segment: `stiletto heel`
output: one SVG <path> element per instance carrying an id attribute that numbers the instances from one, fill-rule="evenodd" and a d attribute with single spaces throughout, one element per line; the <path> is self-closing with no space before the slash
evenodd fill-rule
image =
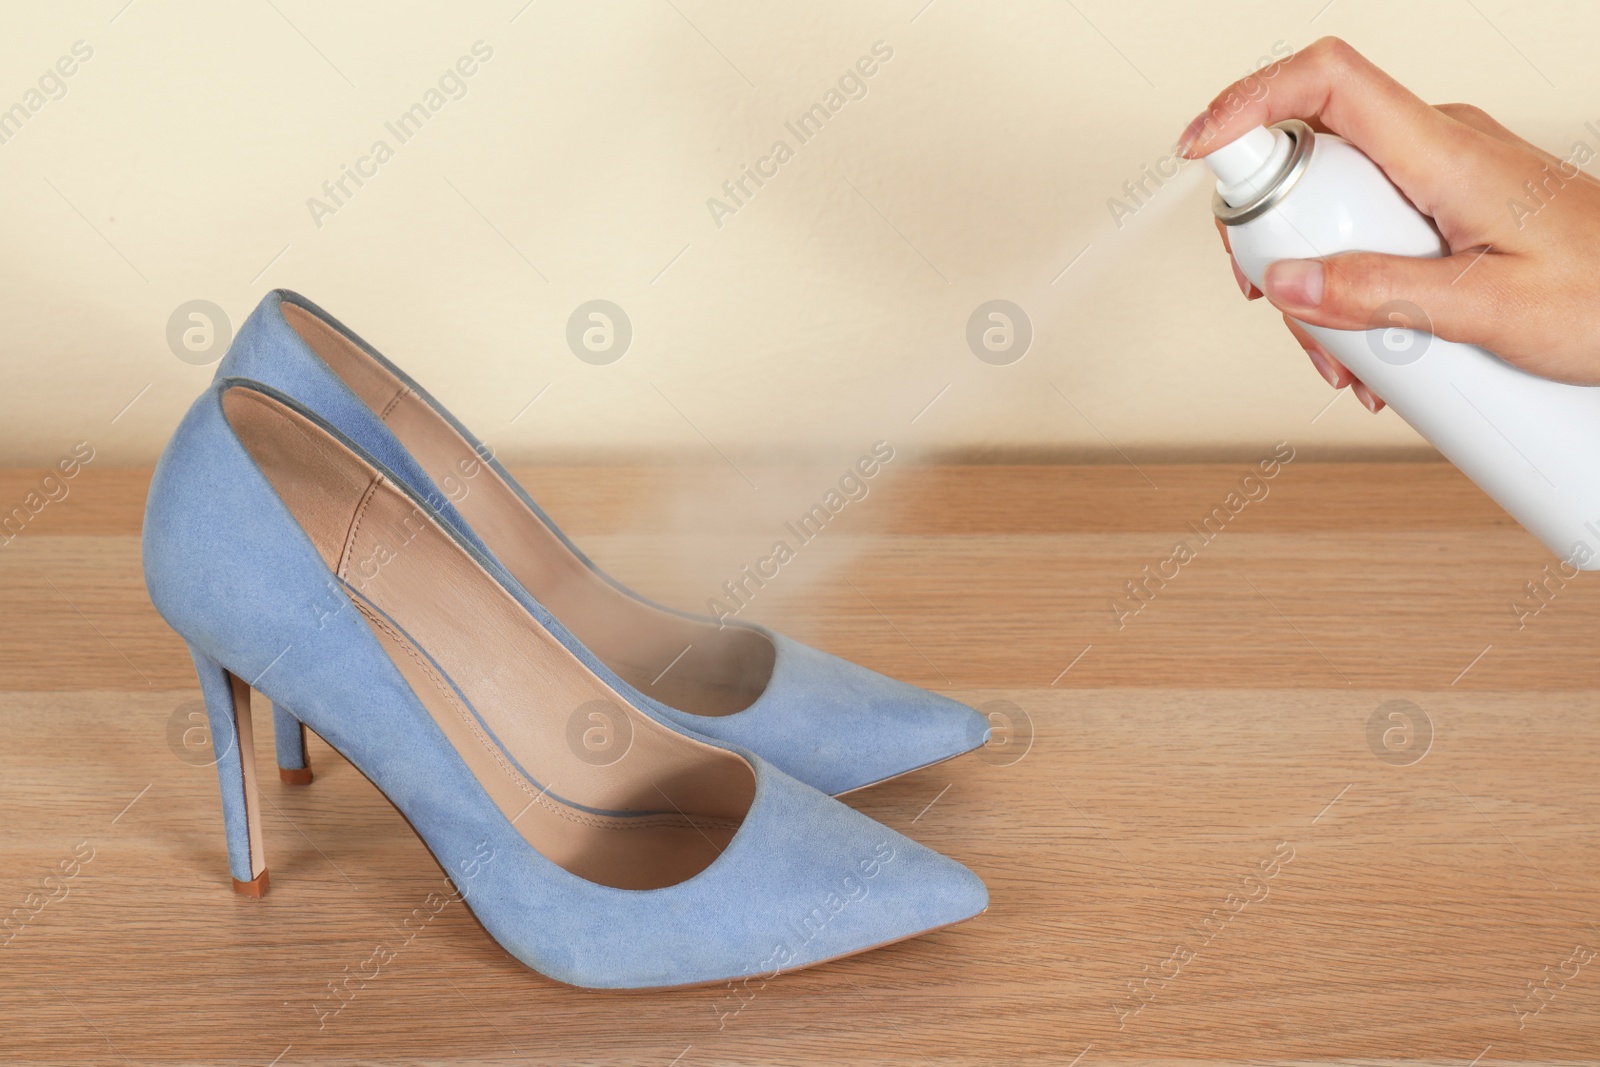
<path id="1" fill-rule="evenodd" d="M 291 785 L 307 785 L 313 781 L 313 772 L 309 764 L 306 742 L 306 733 L 304 723 L 276 703 L 272 705 L 276 757 L 281 781 Z"/>
<path id="2" fill-rule="evenodd" d="M 194 661 L 208 715 L 219 780 L 230 870 L 236 894 L 258 898 L 267 892 L 269 880 L 264 857 L 259 800 L 255 770 L 250 705 L 250 687 L 192 644 L 188 646 Z"/>

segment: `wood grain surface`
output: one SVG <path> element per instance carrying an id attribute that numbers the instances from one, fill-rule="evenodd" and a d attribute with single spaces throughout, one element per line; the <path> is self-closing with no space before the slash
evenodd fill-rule
<path id="1" fill-rule="evenodd" d="M 91 468 L 0 550 L 0 828 L 0 988 L 0 1063 L 477 1063 L 504 1064 L 1122 1063 L 1568 1063 L 1600 1060 L 1600 818 L 1596 578 L 1566 578 L 1538 545 L 1447 465 L 1293 463 L 1128 616 L 1126 590 L 1238 486 L 1247 466 L 904 467 L 844 511 L 742 611 L 815 645 L 993 712 L 1006 743 L 847 798 L 862 811 L 974 868 L 991 887 L 990 911 L 950 930 L 775 980 L 741 1002 L 724 988 L 608 995 L 560 987 L 512 961 L 457 904 L 406 924 L 443 880 L 424 847 L 376 790 L 314 738 L 315 783 L 296 789 L 276 780 L 266 716 L 256 721 L 272 892 L 257 901 L 230 892 L 214 770 L 185 728 L 199 694 L 182 645 L 148 605 L 139 568 L 139 523 L 148 472 Z M 549 511 L 601 565 L 661 601 L 701 609 L 838 472 L 750 472 L 766 498 L 734 483 L 727 469 L 541 468 L 523 473 Z M 380 944 L 394 959 L 340 1003 L 328 985 L 361 970 Z M 21 500 L 44 472 L 0 471 L 0 503 Z"/>

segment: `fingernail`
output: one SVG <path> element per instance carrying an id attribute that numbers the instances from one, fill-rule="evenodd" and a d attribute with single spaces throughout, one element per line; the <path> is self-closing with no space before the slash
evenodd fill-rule
<path id="1" fill-rule="evenodd" d="M 1339 388 L 1339 377 L 1337 372 L 1324 354 L 1314 347 L 1309 347 L 1305 349 L 1310 360 L 1318 371 L 1332 387 Z"/>
<path id="2" fill-rule="evenodd" d="M 1204 111 L 1193 119 L 1185 128 L 1178 140 L 1178 150 L 1180 155 L 1188 156 L 1197 140 L 1209 121 L 1210 115 L 1209 111 Z"/>
<path id="3" fill-rule="evenodd" d="M 1366 408 L 1375 415 L 1383 404 L 1363 383 L 1355 382 L 1352 386 L 1352 391 Z"/>
<path id="4" fill-rule="evenodd" d="M 1263 281 L 1265 293 L 1276 305 L 1303 308 L 1315 308 L 1322 302 L 1325 288 L 1325 268 L 1321 261 L 1313 260 L 1281 260 L 1268 265 Z"/>
<path id="5" fill-rule="evenodd" d="M 1252 284 L 1244 274 L 1235 260 L 1230 256 L 1230 263 L 1233 274 L 1242 294 L 1248 298 L 1253 288 Z"/>

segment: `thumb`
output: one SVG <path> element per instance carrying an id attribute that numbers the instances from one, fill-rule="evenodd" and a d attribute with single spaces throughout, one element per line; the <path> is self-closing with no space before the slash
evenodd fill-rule
<path id="1" fill-rule="evenodd" d="M 1356 252 L 1318 259 L 1281 260 L 1268 265 L 1263 278 L 1263 291 L 1268 300 L 1284 312 L 1311 325 L 1350 331 L 1400 326 L 1425 331 L 1448 340 L 1484 344 L 1492 327 L 1491 277 L 1495 264 L 1478 260 L 1495 258 L 1480 251 L 1465 251 L 1445 258 L 1418 258 Z"/>

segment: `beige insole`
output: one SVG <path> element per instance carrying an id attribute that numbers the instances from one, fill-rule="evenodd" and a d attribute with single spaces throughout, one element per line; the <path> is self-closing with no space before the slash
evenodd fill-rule
<path id="1" fill-rule="evenodd" d="M 327 563 L 355 594 L 351 598 L 398 669 L 492 799 L 534 848 L 572 873 L 608 885 L 639 890 L 675 884 L 704 869 L 724 848 L 747 811 L 754 792 L 753 770 L 743 758 L 677 733 L 631 707 L 543 627 L 443 529 L 395 485 L 304 417 L 248 387 L 234 387 L 222 399 L 229 422 Z"/>

